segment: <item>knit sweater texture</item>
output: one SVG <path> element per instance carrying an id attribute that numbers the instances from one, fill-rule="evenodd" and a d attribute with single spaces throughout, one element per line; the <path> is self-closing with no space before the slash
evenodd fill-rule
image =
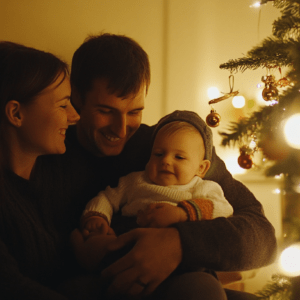
<path id="1" fill-rule="evenodd" d="M 121 208 L 123 216 L 127 216 L 131 217 L 137 216 L 138 210 L 145 210 L 150 203 L 166 203 L 177 206 L 178 203 L 185 200 L 190 200 L 200 198 L 210 199 L 211 205 L 209 206 L 211 218 L 221 217 L 227 217 L 233 214 L 233 209 L 224 196 L 221 187 L 215 182 L 201 179 L 200 177 L 196 176 L 188 183 L 184 185 L 160 186 L 152 183 L 144 171 L 130 173 L 126 176 L 120 178 L 117 188 L 106 187 L 105 191 L 102 191 L 88 203 L 82 215 L 84 215 L 90 212 L 98 212 L 104 214 L 110 223 L 113 213 L 118 212 Z M 199 207 L 200 211 L 202 207 Z"/>
<path id="2" fill-rule="evenodd" d="M 217 271 L 230 271 L 255 269 L 268 265 L 274 261 L 277 247 L 274 228 L 266 218 L 261 204 L 245 185 L 233 178 L 226 168 L 225 164 L 216 154 L 213 148 L 211 166 L 204 179 L 215 181 L 221 186 L 225 197 L 234 209 L 233 215 L 227 218 L 218 218 L 211 220 L 204 220 L 193 222 L 183 222 L 172 225 L 179 231 L 183 254 L 182 261 L 179 267 L 183 270 L 192 271 L 205 267 Z M 104 190 L 107 186 L 116 187 L 118 183 L 119 178 L 133 172 L 144 170 L 151 153 L 151 137 L 155 128 L 142 124 L 138 130 L 127 143 L 120 155 L 108 157 L 96 157 L 81 147 L 77 140 L 75 130 L 69 132 L 68 139 L 77 153 L 68 150 L 66 155 L 73 156 L 73 166 L 76 171 L 77 183 L 73 185 L 77 192 L 78 197 L 85 198 L 85 203 L 97 195 L 100 190 Z M 111 226 L 118 235 L 136 227 L 135 218 L 124 217 L 117 213 L 113 216 Z"/>
<path id="3" fill-rule="evenodd" d="M 72 257 L 68 244 L 70 232 L 77 226 L 78 213 L 74 211 L 78 205 L 71 201 L 72 196 L 70 187 L 64 178 L 61 168 L 62 164 L 57 161 L 55 156 L 39 157 L 33 175 L 28 181 L 5 169 L 1 187 L 0 212 L 0 298 L 7 300 L 13 299 L 56 300 L 68 299 L 55 291 L 66 278 L 70 278 L 76 268 L 76 264 Z"/>

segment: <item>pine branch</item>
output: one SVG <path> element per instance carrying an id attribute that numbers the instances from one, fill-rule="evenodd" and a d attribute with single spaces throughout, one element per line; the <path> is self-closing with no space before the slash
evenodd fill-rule
<path id="1" fill-rule="evenodd" d="M 218 132 L 223 138 L 221 144 L 223 146 L 228 146 L 232 145 L 234 146 L 237 142 L 241 140 L 242 136 L 250 136 L 253 134 L 257 134 L 261 127 L 263 122 L 265 129 L 267 125 L 267 121 L 270 119 L 270 115 L 273 109 L 272 107 L 266 106 L 255 112 L 248 118 L 241 119 L 239 122 L 231 122 L 231 126 L 228 129 L 230 133 L 224 132 Z"/>
<path id="2" fill-rule="evenodd" d="M 296 39 L 299 35 L 300 31 L 300 18 L 291 16 L 292 17 L 288 17 L 277 19 L 279 20 L 274 21 L 273 26 L 273 35 L 280 39 L 291 38 L 292 38 Z"/>
<path id="3" fill-rule="evenodd" d="M 248 69 L 255 70 L 259 68 L 274 67 L 282 67 L 289 66 L 293 63 L 292 62 L 286 55 L 276 54 L 274 56 L 256 57 L 255 58 L 248 56 L 242 58 L 229 60 L 228 62 L 220 65 L 219 68 L 222 69 L 227 69 L 227 70 L 238 72 L 238 71 L 243 72 Z"/>
<path id="4" fill-rule="evenodd" d="M 272 279 L 274 281 L 269 283 L 264 287 L 264 289 L 256 293 L 256 296 L 260 299 L 264 300 L 262 299 L 268 300 L 266 299 L 279 300 L 289 300 L 292 294 L 292 285 L 289 279 L 286 277 L 278 275 L 274 275 Z"/>

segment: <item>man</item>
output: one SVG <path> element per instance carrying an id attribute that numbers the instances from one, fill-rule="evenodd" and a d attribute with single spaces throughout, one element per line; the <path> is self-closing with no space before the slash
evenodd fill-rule
<path id="1" fill-rule="evenodd" d="M 234 179 L 226 169 L 224 162 L 213 152 L 212 165 L 205 178 L 218 182 L 223 189 L 226 197 L 235 210 L 232 217 L 204 221 L 179 223 L 169 228 L 144 228 L 129 230 L 135 227 L 131 219 L 124 220 L 117 215 L 113 218 L 112 227 L 117 234 L 121 234 L 116 241 L 110 244 L 109 249 L 113 251 L 134 243 L 133 249 L 104 270 L 102 276 L 112 280 L 108 290 L 109 295 L 120 294 L 135 296 L 146 296 L 153 293 L 155 299 L 175 299 L 226 299 L 223 289 L 210 270 L 221 271 L 229 271 L 244 270 L 262 267 L 272 262 L 276 248 L 274 229 L 265 217 L 261 205 L 244 185 Z M 147 55 L 137 43 L 128 37 L 117 35 L 104 34 L 87 39 L 75 52 L 72 62 L 71 80 L 72 88 L 72 101 L 81 118 L 76 127 L 76 131 L 69 133 L 68 140 L 75 149 L 74 169 L 80 179 L 74 191 L 78 197 L 88 201 L 108 185 L 116 186 L 119 178 L 133 171 L 143 171 L 149 158 L 151 149 L 151 136 L 154 128 L 141 124 L 144 103 L 150 83 L 150 69 Z M 254 299 L 249 295 L 226 291 L 228 299 Z M 85 244 L 78 230 L 75 239 L 77 244 Z M 201 268 L 206 268 L 207 272 L 195 272 Z"/>

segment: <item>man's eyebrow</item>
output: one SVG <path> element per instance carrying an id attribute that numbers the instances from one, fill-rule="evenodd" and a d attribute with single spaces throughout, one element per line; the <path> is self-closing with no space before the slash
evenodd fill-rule
<path id="1" fill-rule="evenodd" d="M 96 104 L 95 107 L 106 108 L 111 109 L 115 110 L 113 109 L 118 109 L 118 108 L 104 104 Z M 133 111 L 144 110 L 144 106 L 141 107 L 135 108 L 131 111 Z"/>
<path id="2" fill-rule="evenodd" d="M 95 107 L 100 107 L 105 108 L 114 109 L 114 107 L 108 105 L 102 104 L 95 104 Z"/>

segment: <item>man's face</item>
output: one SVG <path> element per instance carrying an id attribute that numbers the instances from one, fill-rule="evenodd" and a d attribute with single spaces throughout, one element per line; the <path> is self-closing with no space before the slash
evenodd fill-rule
<path id="1" fill-rule="evenodd" d="M 77 124 L 78 139 L 82 146 L 97 156 L 112 156 L 119 155 L 122 151 L 126 143 L 139 127 L 141 123 L 142 114 L 146 92 L 144 85 L 136 96 L 130 95 L 124 99 L 119 97 L 114 94 L 110 94 L 107 88 L 107 81 L 104 79 L 96 79 L 91 90 L 86 95 L 85 101 L 80 108 L 80 120 Z"/>

